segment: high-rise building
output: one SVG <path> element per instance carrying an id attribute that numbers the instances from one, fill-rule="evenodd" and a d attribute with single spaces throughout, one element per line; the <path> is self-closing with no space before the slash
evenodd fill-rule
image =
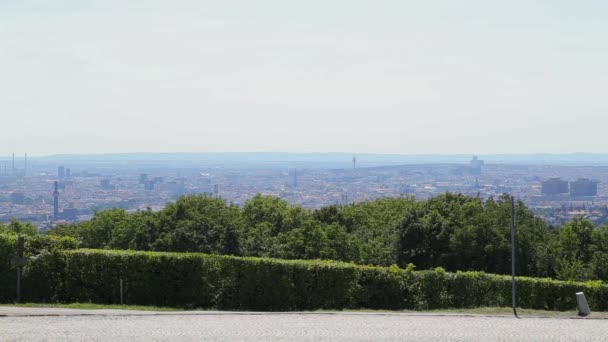
<path id="1" fill-rule="evenodd" d="M 597 182 L 587 179 L 579 179 L 576 181 L 570 182 L 570 196 L 597 196 Z"/>
<path id="2" fill-rule="evenodd" d="M 54 189 L 53 196 L 54 200 L 53 209 L 53 217 L 55 221 L 58 220 L 59 216 L 59 198 L 58 181 L 55 181 L 54 184 Z"/>
<path id="3" fill-rule="evenodd" d="M 213 193 L 215 197 L 219 197 L 219 184 L 215 184 L 213 189 Z"/>
<path id="4" fill-rule="evenodd" d="M 70 178 L 71 176 L 71 170 L 70 168 L 66 168 L 65 171 L 65 176 L 66 178 Z"/>
<path id="5" fill-rule="evenodd" d="M 155 184 L 156 183 L 152 180 L 146 180 L 144 184 L 144 189 L 148 191 L 150 191 L 154 190 Z"/>
<path id="6" fill-rule="evenodd" d="M 148 175 L 144 173 L 141 173 L 139 176 L 139 182 L 140 184 L 144 184 L 146 183 L 148 179 Z"/>
<path id="7" fill-rule="evenodd" d="M 470 162 L 470 170 L 472 174 L 476 175 L 480 175 L 482 171 L 482 169 L 485 163 L 483 160 L 478 159 L 477 155 L 476 157 L 475 155 L 472 160 Z"/>
<path id="8" fill-rule="evenodd" d="M 58 169 L 58 177 L 61 179 L 65 178 L 65 170 L 64 166 L 59 166 Z"/>
<path id="9" fill-rule="evenodd" d="M 542 182 L 541 185 L 541 194 L 544 196 L 553 196 L 568 193 L 569 189 L 567 181 L 562 180 L 559 178 L 552 178 Z"/>
<path id="10" fill-rule="evenodd" d="M 348 194 L 346 193 L 342 193 L 341 196 L 341 204 L 345 205 L 348 204 Z"/>

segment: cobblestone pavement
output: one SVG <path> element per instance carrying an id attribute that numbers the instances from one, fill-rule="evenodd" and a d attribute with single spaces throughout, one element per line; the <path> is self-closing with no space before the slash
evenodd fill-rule
<path id="1" fill-rule="evenodd" d="M 61 310 L 48 309 L 39 312 L 42 316 L 24 316 L 8 315 L 0 318 L 0 341 L 205 341 L 391 341 L 598 341 L 608 341 L 608 320 L 537 318 L 518 319 L 507 317 L 495 317 L 477 316 L 359 313 L 320 313 L 256 314 L 203 312 L 195 313 L 118 313 L 110 311 L 102 314 L 93 314 L 82 312 L 64 316 Z"/>

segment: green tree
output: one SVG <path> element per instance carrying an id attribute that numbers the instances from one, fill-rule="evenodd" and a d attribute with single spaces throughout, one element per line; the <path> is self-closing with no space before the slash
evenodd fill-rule
<path id="1" fill-rule="evenodd" d="M 299 240 L 305 239 L 305 231 L 310 228 L 315 220 L 311 212 L 303 208 L 289 205 L 286 201 L 276 197 L 258 195 L 245 203 L 242 211 L 243 225 L 240 233 L 241 239 L 241 248 L 243 255 L 256 256 L 281 257 L 290 259 L 297 258 L 311 258 L 312 252 L 306 252 L 302 249 L 305 244 Z"/>
<path id="2" fill-rule="evenodd" d="M 128 214 L 123 221 L 121 217 L 121 224 L 115 225 L 113 229 L 112 236 L 108 246 L 113 249 L 153 250 L 153 243 L 158 239 L 160 232 L 160 226 L 159 214 L 154 212 L 149 207 L 145 210 L 138 210 L 137 212 Z"/>
<path id="3" fill-rule="evenodd" d="M 38 228 L 30 222 L 21 222 L 15 219 L 13 219 L 8 225 L 1 227 L 0 226 L 0 230 L 6 233 L 9 233 L 21 235 L 34 236 L 38 234 Z"/>
<path id="4" fill-rule="evenodd" d="M 349 234 L 360 242 L 362 263 L 388 266 L 396 263 L 398 259 L 399 243 L 399 227 L 403 220 L 404 215 L 416 210 L 418 203 L 412 198 L 387 198 L 368 202 L 359 203 L 338 208 L 337 220 L 329 220 L 324 223 L 330 224 L 337 223 Z"/>
<path id="5" fill-rule="evenodd" d="M 155 250 L 188 252 L 200 252 L 239 255 L 239 238 L 238 234 L 242 229 L 242 222 L 239 207 L 227 204 L 223 199 L 214 198 L 204 195 L 190 195 L 182 197 L 162 210 L 159 214 L 158 238 L 154 241 L 153 246 Z"/>
<path id="6" fill-rule="evenodd" d="M 129 214 L 123 209 L 116 208 L 108 210 L 96 212 L 91 220 L 80 223 L 76 229 L 78 236 L 76 236 L 81 242 L 84 248 L 109 248 L 111 243 L 114 239 L 115 232 L 122 229 L 124 230 L 129 224 Z"/>

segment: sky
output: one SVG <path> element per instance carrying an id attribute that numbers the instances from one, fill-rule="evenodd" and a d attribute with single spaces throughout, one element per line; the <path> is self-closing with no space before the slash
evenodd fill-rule
<path id="1" fill-rule="evenodd" d="M 0 0 L 0 155 L 28 153 L 32 155 L 133 152 L 241 152 L 260 151 L 425 154 L 467 154 L 608 152 L 603 140 L 608 124 L 608 19 L 608 2 L 601 0 L 495 0 L 367 0 L 215 0 Z"/>

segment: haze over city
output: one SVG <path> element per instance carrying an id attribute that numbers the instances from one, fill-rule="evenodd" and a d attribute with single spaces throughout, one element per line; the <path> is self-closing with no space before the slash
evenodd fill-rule
<path id="1" fill-rule="evenodd" d="M 396 1 L 310 1 L 297 3 L 274 0 L 189 1 L 128 1 L 9 0 L 0 2 L 0 109 L 3 133 L 0 137 L 0 154 L 7 155 L 14 151 L 28 151 L 32 156 L 73 153 L 154 152 L 223 152 L 250 151 L 391 153 L 408 154 L 466 154 L 608 152 L 597 140 L 608 124 L 608 98 L 603 94 L 608 78 L 605 14 L 608 4 L 601 1 L 536 1 L 487 2 L 470 0 L 422 2 Z"/>

